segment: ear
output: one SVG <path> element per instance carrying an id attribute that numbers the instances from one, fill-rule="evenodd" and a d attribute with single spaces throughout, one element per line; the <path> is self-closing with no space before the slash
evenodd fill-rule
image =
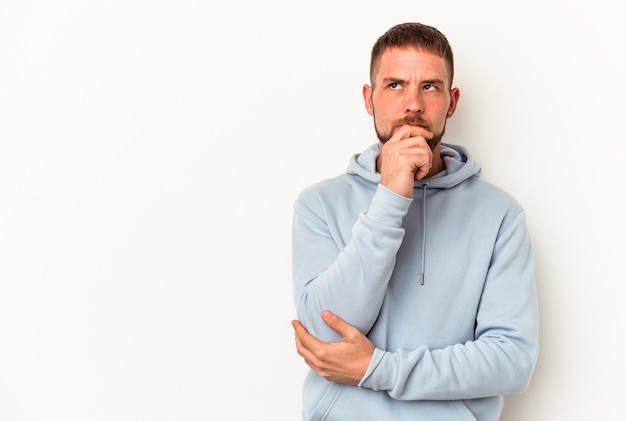
<path id="1" fill-rule="evenodd" d="M 373 116 L 374 114 L 374 110 L 372 100 L 372 96 L 373 88 L 367 84 L 363 86 L 362 93 L 366 109 L 369 115 Z"/>
<path id="2" fill-rule="evenodd" d="M 451 98 L 449 108 L 447 114 L 447 118 L 451 118 L 454 113 L 456 109 L 460 96 L 460 92 L 459 88 L 453 88 L 451 91 Z"/>

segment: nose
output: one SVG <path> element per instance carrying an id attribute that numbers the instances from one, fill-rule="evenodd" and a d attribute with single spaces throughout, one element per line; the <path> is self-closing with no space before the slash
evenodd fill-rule
<path id="1" fill-rule="evenodd" d="M 405 112 L 421 114 L 424 110 L 424 104 L 422 98 L 420 89 L 408 89 L 405 100 Z"/>

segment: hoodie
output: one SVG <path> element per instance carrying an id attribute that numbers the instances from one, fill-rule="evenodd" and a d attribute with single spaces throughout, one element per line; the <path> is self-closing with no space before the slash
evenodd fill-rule
<path id="1" fill-rule="evenodd" d="M 305 379 L 303 389 L 303 420 L 430 420 L 497 420 L 501 413 L 504 395 L 524 391 L 528 385 L 538 356 L 537 303 L 534 276 L 534 258 L 522 208 L 510 194 L 480 178 L 480 164 L 460 145 L 442 144 L 441 153 L 446 169 L 437 175 L 415 182 L 413 198 L 404 198 L 381 185 L 375 162 L 380 152 L 379 145 L 375 144 L 351 158 L 346 173 L 317 183 L 303 190 L 294 203 L 292 246 L 293 287 L 297 316 L 312 335 L 325 342 L 334 342 L 340 337 L 322 321 L 321 312 L 327 308 L 361 331 L 376 347 L 366 374 L 356 386 L 328 382 L 311 370 Z"/>

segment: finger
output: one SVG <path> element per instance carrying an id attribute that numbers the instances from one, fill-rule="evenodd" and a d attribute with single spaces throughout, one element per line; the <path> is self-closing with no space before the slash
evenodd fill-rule
<path id="1" fill-rule="evenodd" d="M 307 349 L 307 350 L 312 349 L 321 343 L 314 336 L 310 335 L 304 326 L 297 320 L 293 320 L 292 325 L 294 328 L 296 339 L 297 344 L 299 343 L 303 347 Z"/>
<path id="2" fill-rule="evenodd" d="M 410 165 L 410 169 L 415 175 L 422 176 L 426 175 L 429 172 L 432 165 L 432 151 L 424 136 L 416 136 L 404 139 L 400 142 L 389 146 L 388 150 L 386 149 L 386 153 L 392 155 L 392 159 L 396 162 L 403 162 Z"/>
<path id="3" fill-rule="evenodd" d="M 294 330 L 296 338 L 296 339 L 301 340 L 301 339 L 307 337 L 305 336 L 310 336 L 308 332 L 304 326 L 298 321 L 293 319 L 291 323 Z"/>
<path id="4" fill-rule="evenodd" d="M 423 127 L 419 126 L 414 126 L 410 125 L 408 126 L 409 130 L 408 131 L 409 137 L 422 137 L 428 140 L 432 139 L 434 135 L 434 133 L 427 129 Z"/>
<path id="5" fill-rule="evenodd" d="M 427 176 L 430 171 L 432 167 L 432 155 L 433 154 L 429 155 L 427 160 L 423 161 L 417 168 L 416 172 L 415 173 L 415 180 L 420 180 L 426 176 Z"/>
<path id="6" fill-rule="evenodd" d="M 432 167 L 432 158 L 433 156 L 432 151 L 428 145 L 426 138 L 422 136 L 418 136 L 409 139 L 415 142 L 412 146 L 411 152 L 409 152 L 412 156 L 411 160 L 413 161 L 414 165 L 413 169 L 415 176 L 415 180 L 419 180 L 425 177 L 430 171 Z"/>
<path id="7" fill-rule="evenodd" d="M 306 359 L 310 353 L 310 352 L 302 343 L 302 342 L 298 336 L 295 336 L 295 343 L 297 351 L 299 355 Z"/>
<path id="8" fill-rule="evenodd" d="M 297 352 L 302 358 L 306 364 L 315 369 L 316 366 L 314 360 L 315 357 L 313 353 L 305 347 L 304 347 L 300 341 L 296 338 L 296 346 Z"/>
<path id="9" fill-rule="evenodd" d="M 292 326 L 296 332 L 296 333 L 300 330 L 305 330 L 306 332 L 306 328 L 297 320 L 292 320 L 291 323 Z"/>
<path id="10" fill-rule="evenodd" d="M 344 321 L 338 316 L 327 310 L 322 312 L 322 318 L 326 324 L 339 334 L 342 338 L 346 338 L 353 334 L 356 329 L 352 326 Z"/>
<path id="11" fill-rule="evenodd" d="M 428 140 L 432 139 L 434 133 L 427 129 L 421 126 L 418 126 L 405 124 L 405 125 L 398 127 L 389 140 L 394 139 L 402 140 L 413 137 L 417 137 L 421 136 Z"/>
<path id="12" fill-rule="evenodd" d="M 299 336 L 296 333 L 295 339 L 296 349 L 298 354 L 302 357 L 306 364 L 310 366 L 313 369 L 317 371 L 318 367 L 318 361 L 316 356 L 312 350 L 308 349 Z M 305 331 L 303 327 L 302 330 L 299 329 L 300 332 Z"/>

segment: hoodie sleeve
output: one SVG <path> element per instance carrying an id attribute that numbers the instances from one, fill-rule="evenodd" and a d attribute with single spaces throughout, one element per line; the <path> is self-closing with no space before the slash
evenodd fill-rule
<path id="1" fill-rule="evenodd" d="M 372 389 L 385 391 L 393 398 L 401 400 L 446 400 L 467 399 L 522 392 L 527 388 L 536 362 L 538 352 L 537 303 L 534 275 L 534 259 L 522 212 L 504 221 L 494 248 L 493 255 L 476 318 L 475 340 L 449 346 L 442 349 L 429 349 L 426 345 L 413 350 L 388 351 L 376 349 L 369 367 L 359 386 Z"/>
<path id="2" fill-rule="evenodd" d="M 322 200 L 315 191 L 305 192 L 295 201 L 292 236 L 292 252 L 294 295 L 298 318 L 314 336 L 323 341 L 336 341 L 340 337 L 321 320 L 321 312 L 329 309 L 365 334 L 371 329 L 378 315 L 395 262 L 396 255 L 404 236 L 402 221 L 412 200 L 396 194 L 382 185 L 378 185 L 367 211 L 360 213 L 355 221 L 346 213 L 333 216 L 331 226 Z M 338 228 L 346 224 L 352 225 L 351 235 L 346 244 Z"/>

